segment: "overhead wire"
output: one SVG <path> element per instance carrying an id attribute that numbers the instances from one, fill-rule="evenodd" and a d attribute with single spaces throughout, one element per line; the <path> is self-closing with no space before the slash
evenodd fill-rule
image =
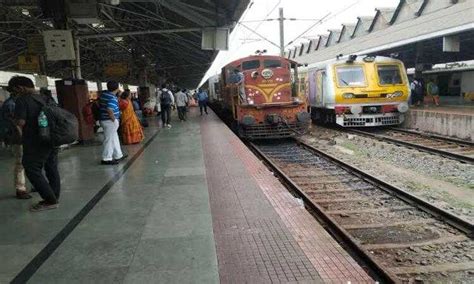
<path id="1" fill-rule="evenodd" d="M 329 20 L 341 14 L 358 4 L 362 0 L 356 0 L 356 1 L 333 14 L 330 12 L 319 21 L 315 23 L 309 27 L 302 33 L 296 37 L 287 44 L 284 46 L 286 47 L 290 45 L 300 38 L 308 32 L 310 31 L 316 26 L 328 21 Z"/>

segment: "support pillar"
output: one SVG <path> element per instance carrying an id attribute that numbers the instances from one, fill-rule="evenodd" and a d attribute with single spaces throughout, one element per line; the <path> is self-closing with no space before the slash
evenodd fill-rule
<path id="1" fill-rule="evenodd" d="M 74 42 L 75 42 L 74 46 L 75 50 L 74 72 L 73 72 L 75 80 L 76 79 L 82 79 L 81 67 L 80 54 L 80 42 L 78 38 L 75 38 Z"/>

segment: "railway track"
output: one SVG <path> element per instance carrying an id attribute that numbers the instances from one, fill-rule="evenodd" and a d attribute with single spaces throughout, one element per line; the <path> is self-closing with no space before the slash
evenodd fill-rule
<path id="1" fill-rule="evenodd" d="M 249 144 L 254 150 L 305 203 L 336 237 L 347 245 L 353 252 L 357 253 L 384 283 L 417 283 L 437 281 L 442 283 L 453 282 L 474 283 L 474 225 L 428 203 L 404 191 L 371 176 L 366 173 L 300 141 L 287 140 L 278 142 Z"/>
<path id="2" fill-rule="evenodd" d="M 387 129 L 368 130 L 352 129 L 348 131 L 365 136 L 392 143 L 417 149 L 466 163 L 474 164 L 474 143 L 472 142 L 449 138 L 435 135 L 431 135 L 403 129 L 391 128 Z"/>

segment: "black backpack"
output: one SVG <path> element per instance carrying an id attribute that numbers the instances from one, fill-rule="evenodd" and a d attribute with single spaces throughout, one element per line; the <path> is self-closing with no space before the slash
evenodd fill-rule
<path id="1" fill-rule="evenodd" d="M 163 88 L 161 95 L 161 99 L 160 97 L 161 103 L 163 105 L 170 105 L 172 102 L 171 95 L 169 90 L 164 90 Z"/>
<path id="2" fill-rule="evenodd" d="M 75 115 L 64 109 L 59 107 L 52 98 L 47 100 L 40 96 L 36 95 L 32 95 L 33 99 L 42 105 L 42 112 L 44 112 L 47 118 L 48 122 L 49 131 L 49 135 L 40 137 L 42 141 L 46 143 L 56 147 L 67 144 L 70 144 L 78 140 L 79 136 L 78 134 L 79 126 L 78 121 Z"/>
<path id="3" fill-rule="evenodd" d="M 415 86 L 414 90 L 415 94 L 419 95 L 423 95 L 424 91 L 423 88 L 423 84 L 421 82 L 417 81 L 415 84 Z"/>

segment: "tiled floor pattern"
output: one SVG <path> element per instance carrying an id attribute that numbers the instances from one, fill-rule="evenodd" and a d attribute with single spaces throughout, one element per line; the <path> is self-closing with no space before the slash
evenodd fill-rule
<path id="1" fill-rule="evenodd" d="M 355 261 L 320 225 L 301 204 L 298 200 L 294 198 L 252 152 L 236 137 L 229 130 L 223 129 L 226 127 L 221 125 L 219 130 L 213 128 L 213 131 L 218 131 L 221 137 L 227 139 L 228 143 L 224 150 L 229 157 L 238 157 L 242 164 L 241 168 L 245 170 L 242 174 L 245 174 L 247 180 L 252 180 L 256 181 L 259 187 L 279 215 L 278 222 L 281 222 L 288 228 L 291 233 L 291 238 L 296 240 L 297 243 L 308 258 L 324 282 L 329 283 L 345 283 L 350 280 L 353 283 L 373 283 L 373 281 L 367 274 Z"/>
<path id="2" fill-rule="evenodd" d="M 211 114 L 205 118 L 201 124 L 205 164 L 210 200 L 219 269 L 220 283 L 284 283 L 291 282 L 322 283 L 321 279 L 310 261 L 306 256 L 256 183 L 254 179 L 250 177 L 241 160 L 228 145 L 231 140 L 229 130 L 215 115 Z"/>

